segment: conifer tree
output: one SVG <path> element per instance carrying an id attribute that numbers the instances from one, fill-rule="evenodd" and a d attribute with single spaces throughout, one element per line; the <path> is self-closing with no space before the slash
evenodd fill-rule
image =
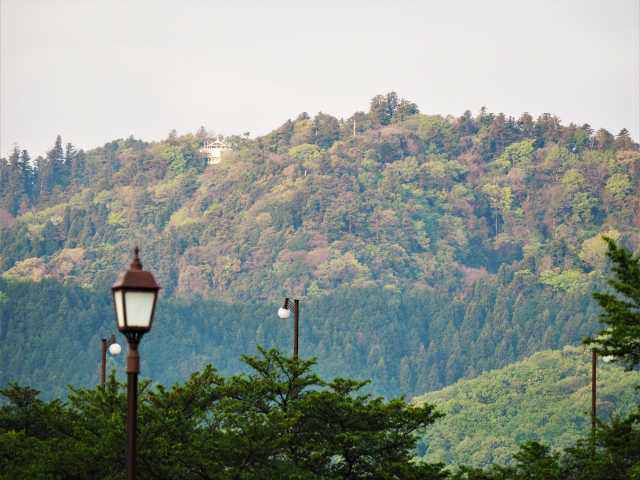
<path id="1" fill-rule="evenodd" d="M 405 99 L 401 99 L 398 105 L 397 110 L 394 115 L 394 121 L 402 121 L 409 117 L 419 113 L 418 107 L 415 103 Z"/>
<path id="2" fill-rule="evenodd" d="M 208 133 L 205 127 L 204 126 L 200 126 L 195 135 L 197 139 L 201 141 L 205 140 L 208 136 Z"/>
<path id="3" fill-rule="evenodd" d="M 387 125 L 391 123 L 398 109 L 399 103 L 396 92 L 390 92 L 385 95 L 377 95 L 373 97 L 370 103 L 370 108 L 369 115 L 372 122 L 376 125 Z"/>
<path id="4" fill-rule="evenodd" d="M 39 192 L 40 196 L 46 196 L 54 191 L 54 187 L 64 184 L 64 153 L 61 136 L 58 135 L 52 149 L 47 152 L 46 157 L 39 162 L 37 162 L 37 166 L 39 175 Z"/>
<path id="5" fill-rule="evenodd" d="M 597 149 L 604 150 L 612 148 L 614 145 L 614 138 L 612 134 L 605 129 L 601 128 L 596 132 L 594 140 L 595 140 L 595 146 Z"/>
<path id="6" fill-rule="evenodd" d="M 23 149 L 20 155 L 19 162 L 19 167 L 24 189 L 26 194 L 31 202 L 33 200 L 35 189 L 35 171 L 29 154 L 27 150 Z"/>
<path id="7" fill-rule="evenodd" d="M 616 137 L 615 141 L 615 145 L 617 149 L 629 149 L 633 148 L 633 142 L 630 136 L 629 132 L 626 128 L 622 128 Z"/>
<path id="8" fill-rule="evenodd" d="M 78 153 L 72 143 L 68 142 L 65 146 L 64 162 L 61 174 L 61 178 L 63 186 L 65 187 L 72 183 L 73 178 L 72 173 L 72 167 L 76 157 Z"/>
<path id="9" fill-rule="evenodd" d="M 70 182 L 76 186 L 85 184 L 86 166 L 86 156 L 83 150 L 75 151 L 75 152 L 71 160 L 70 171 L 71 178 Z"/>
<path id="10" fill-rule="evenodd" d="M 640 364 L 640 256 L 634 254 L 626 248 L 617 244 L 612 238 L 604 237 L 608 245 L 607 257 L 612 261 L 614 276 L 607 281 L 613 292 L 595 292 L 593 295 L 603 310 L 599 320 L 607 326 L 596 339 L 592 338 L 586 339 L 585 343 L 593 345 L 599 353 L 614 357 L 625 363 L 628 368 L 632 368 Z"/>
<path id="11" fill-rule="evenodd" d="M 16 144 L 13 150 L 9 157 L 7 162 L 3 166 L 4 173 L 1 178 L 2 182 L 0 192 L 0 206 L 8 211 L 13 215 L 17 214 L 21 200 L 26 194 L 22 178 L 20 167 L 20 150 Z"/>

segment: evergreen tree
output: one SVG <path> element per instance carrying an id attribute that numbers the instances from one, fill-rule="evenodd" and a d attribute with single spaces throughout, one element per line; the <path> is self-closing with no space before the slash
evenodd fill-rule
<path id="1" fill-rule="evenodd" d="M 330 147 L 339 138 L 340 132 L 340 125 L 338 121 L 335 117 L 320 112 L 314 117 L 312 125 L 312 135 L 313 143 L 325 149 Z"/>
<path id="2" fill-rule="evenodd" d="M 604 150 L 612 148 L 614 146 L 615 140 L 612 134 L 605 129 L 601 128 L 596 133 L 594 137 L 595 146 L 597 149 Z"/>
<path id="3" fill-rule="evenodd" d="M 210 365 L 194 375 L 184 384 L 167 389 L 161 386 L 151 389 L 146 381 L 142 383 L 139 401 L 139 442 L 138 457 L 140 478 L 225 479 L 360 479 L 435 480 L 447 478 L 440 466 L 412 462 L 417 433 L 429 426 L 440 416 L 431 405 L 412 406 L 398 400 L 385 401 L 359 392 L 366 383 L 339 378 L 327 383 L 311 371 L 314 361 L 289 358 L 274 350 L 261 350 L 260 356 L 244 356 L 244 360 L 251 369 L 249 373 L 228 378 L 221 377 Z M 104 388 L 71 390 L 68 402 L 39 400 L 37 390 L 12 384 L 0 391 L 5 400 L 0 408 L 0 471 L 9 478 L 119 478 L 124 474 L 126 389 L 112 374 Z"/>
<path id="4" fill-rule="evenodd" d="M 634 144 L 630 136 L 629 132 L 626 128 L 622 128 L 616 137 L 615 142 L 615 147 L 618 149 L 628 150 L 633 148 Z"/>
<path id="5" fill-rule="evenodd" d="M 62 144 L 62 140 L 60 134 L 56 138 L 53 148 L 47 153 L 47 161 L 52 165 L 53 179 L 53 184 L 55 185 L 60 183 L 63 178 L 64 174 L 64 168 L 65 158 Z"/>
<path id="6" fill-rule="evenodd" d="M 603 237 L 608 246 L 607 256 L 613 264 L 612 268 L 614 276 L 608 279 L 607 283 L 614 290 L 610 292 L 597 292 L 592 294 L 603 310 L 599 319 L 608 327 L 596 338 L 590 338 L 584 341 L 593 346 L 603 355 L 613 356 L 623 362 L 630 368 L 640 365 L 640 255 L 635 255 L 628 249 L 619 245 L 611 238 Z"/>
<path id="7" fill-rule="evenodd" d="M 21 154 L 17 145 L 15 145 L 8 159 L 2 167 L 3 173 L 0 178 L 2 182 L 0 190 L 0 208 L 3 208 L 13 215 L 17 214 L 21 202 L 27 193 L 25 187 L 21 169 L 20 158 Z"/>
<path id="8" fill-rule="evenodd" d="M 78 152 L 72 144 L 73 143 L 68 142 L 65 146 L 64 161 L 62 167 L 60 176 L 61 178 L 61 184 L 63 188 L 67 187 L 74 181 L 73 172 L 74 163 L 76 163 L 76 157 L 78 156 Z"/>
<path id="9" fill-rule="evenodd" d="M 52 149 L 48 151 L 45 158 L 36 163 L 38 171 L 39 183 L 39 196 L 46 198 L 53 192 L 56 186 L 61 186 L 65 183 L 64 166 L 64 153 L 61 136 L 58 135 Z"/>
<path id="10" fill-rule="evenodd" d="M 208 138 L 208 133 L 205 127 L 204 126 L 200 126 L 195 135 L 198 140 L 202 142 Z"/>
<path id="11" fill-rule="evenodd" d="M 385 95 L 377 95 L 371 100 L 370 105 L 369 115 L 373 124 L 379 126 L 389 125 L 392 121 L 398 109 L 399 101 L 396 92 L 390 92 Z"/>
<path id="12" fill-rule="evenodd" d="M 393 121 L 403 121 L 408 118 L 419 113 L 418 105 L 405 99 L 401 99 L 398 105 L 397 109 L 394 113 Z"/>
<path id="13" fill-rule="evenodd" d="M 71 181 L 75 187 L 79 186 L 87 184 L 86 183 L 85 179 L 87 167 L 86 164 L 86 153 L 82 150 L 78 150 L 80 151 L 76 151 L 72 158 L 70 167 Z"/>
<path id="14" fill-rule="evenodd" d="M 35 172 L 34 165 L 32 164 L 30 156 L 27 150 L 23 149 L 20 156 L 19 162 L 19 166 L 21 175 L 23 182 L 24 189 L 30 201 L 33 201 L 35 197 Z"/>

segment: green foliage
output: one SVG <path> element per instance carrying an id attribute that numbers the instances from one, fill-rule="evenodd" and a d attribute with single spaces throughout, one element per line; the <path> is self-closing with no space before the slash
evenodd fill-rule
<path id="1" fill-rule="evenodd" d="M 600 271 L 603 271 L 607 260 L 606 254 L 608 249 L 608 244 L 602 237 L 606 237 L 615 241 L 620 238 L 620 232 L 614 229 L 612 229 L 586 240 L 582 243 L 582 247 L 579 256 L 581 260 Z"/>
<path id="2" fill-rule="evenodd" d="M 377 478 L 400 479 L 444 479 L 440 467 L 414 463 L 412 457 L 416 436 L 440 416 L 430 405 L 412 406 L 398 400 L 385 401 L 359 392 L 365 383 L 339 378 L 327 383 L 311 371 L 314 361 L 288 358 L 277 351 L 260 349 L 260 356 L 246 356 L 242 359 L 251 368 L 250 373 L 223 378 L 210 366 L 169 389 L 142 383 L 138 411 L 138 478 L 250 479 L 279 478 L 354 479 Z M 4 478 L 124 478 L 126 388 L 112 374 L 104 388 L 71 390 L 68 402 L 39 400 L 37 391 L 13 384 L 0 391 L 6 400 L 0 408 L 0 470 Z"/>
<path id="3" fill-rule="evenodd" d="M 540 275 L 540 281 L 545 284 L 557 289 L 569 292 L 577 290 L 583 289 L 589 284 L 585 274 L 576 269 L 572 269 L 563 272 L 551 271 L 543 271 Z"/>
<path id="4" fill-rule="evenodd" d="M 581 439 L 562 452 L 535 441 L 527 441 L 514 453 L 512 465 L 493 465 L 484 470 L 465 466 L 445 472 L 442 465 L 415 461 L 413 455 L 418 436 L 434 428 L 433 423 L 441 417 L 431 404 L 408 405 L 400 400 L 385 401 L 362 393 L 363 382 L 339 378 L 326 382 L 311 371 L 315 361 L 288 358 L 275 350 L 259 349 L 259 355 L 242 357 L 249 369 L 247 373 L 225 378 L 209 365 L 191 375 L 187 381 L 168 388 L 143 381 L 139 387 L 138 412 L 138 478 L 257 479 L 269 478 L 296 479 L 366 479 L 370 478 L 440 480 L 547 480 L 551 479 L 620 480 L 634 478 L 640 464 L 640 412 L 599 424 L 593 442 Z M 101 478 L 120 479 L 125 477 L 125 445 L 126 385 L 119 382 L 113 372 L 104 386 L 91 389 L 71 389 L 67 400 L 42 401 L 37 390 L 12 384 L 0 390 L 3 400 L 0 404 L 0 478 L 72 478 Z"/>
<path id="5" fill-rule="evenodd" d="M 520 167 L 527 166 L 532 160 L 532 156 L 535 150 L 534 146 L 535 140 L 528 139 L 517 143 L 514 143 L 506 147 L 501 155 L 495 160 L 495 165 L 505 171 L 508 171 L 512 168 L 517 166 Z"/>
<path id="6" fill-rule="evenodd" d="M 171 136 L 151 144 L 129 137 L 83 152 L 58 139 L 47 155 L 31 161 L 28 153 L 17 148 L 0 165 L 0 288 L 8 297 L 0 312 L 0 386 L 15 378 L 42 389 L 46 395 L 63 395 L 62 384 L 85 386 L 94 383 L 99 336 L 114 330 L 108 288 L 128 261 L 130 248 L 140 243 L 144 264 L 154 271 L 164 290 L 157 326 L 145 345 L 149 353 L 143 371 L 166 383 L 179 380 L 212 361 L 227 375 L 243 368 L 234 358 L 255 348 L 257 342 L 282 348 L 290 343 L 290 325 L 273 320 L 273 308 L 286 293 L 303 299 L 302 349 L 318 356 L 323 375 L 343 374 L 375 380 L 368 389 L 387 396 L 422 393 L 522 358 L 538 350 L 575 343 L 596 330 L 595 304 L 580 295 L 587 288 L 598 287 L 605 265 L 591 240 L 600 232 L 618 231 L 620 240 L 634 248 L 640 245 L 640 216 L 632 195 L 639 190 L 638 147 L 624 131 L 615 138 L 603 129 L 595 134 L 589 126 L 562 125 L 553 115 L 509 117 L 482 109 L 476 116 L 467 111 L 459 118 L 420 114 L 416 105 L 391 93 L 373 98 L 369 112 L 357 112 L 347 120 L 320 113 L 313 118 L 305 113 L 257 139 L 234 136 L 226 140 L 234 148 L 223 163 L 207 167 L 199 151 L 207 132 Z"/>
<path id="7" fill-rule="evenodd" d="M 105 255 L 107 245 L 123 253 L 135 242 L 143 244 L 143 252 L 169 295 L 181 297 L 215 297 L 230 301 L 269 297 L 285 285 L 297 285 L 297 295 L 328 293 L 337 286 L 388 285 L 401 290 L 420 284 L 442 291 L 464 291 L 459 272 L 480 268 L 495 276 L 501 265 L 513 272 L 527 268 L 538 277 L 542 271 L 588 269 L 574 246 L 613 227 L 632 245 L 638 244 L 638 235 L 632 226 L 640 220 L 627 196 L 638 189 L 637 152 L 632 141 L 598 150 L 587 127 L 563 126 L 551 116 L 515 119 L 482 111 L 475 117 L 468 112 L 459 118 L 419 114 L 416 106 L 392 93 L 373 98 L 369 114 L 359 113 L 355 137 L 349 123 L 324 114 L 299 116 L 267 135 L 254 140 L 233 137 L 228 140 L 234 149 L 227 162 L 206 169 L 199 153 L 203 135 L 174 135 L 152 145 L 132 138 L 116 140 L 85 153 L 56 141 L 54 148 L 29 171 L 18 149 L 0 166 L 0 270 L 6 272 L 25 260 L 38 256 L 55 277 L 65 282 L 70 276 L 57 270 L 53 260 L 62 249 L 82 247 L 87 255 L 74 269 L 73 278 L 97 288 L 106 287 L 126 260 Z M 353 255 L 361 273 L 333 268 L 344 255 Z M 302 236 L 310 241 L 292 257 L 289 245 Z M 537 244 L 537 256 L 525 258 L 522 253 Z M 49 211 L 61 220 L 47 224 Z M 233 275 L 226 274 L 227 264 L 233 264 Z M 490 168 L 503 163 L 510 168 Z M 585 134 L 586 143 L 576 137 Z"/>
<path id="8" fill-rule="evenodd" d="M 622 200 L 630 189 L 631 187 L 631 182 L 629 176 L 625 174 L 621 173 L 616 173 L 610 177 L 605 186 L 605 191 L 611 196 L 617 200 Z"/>
<path id="9" fill-rule="evenodd" d="M 486 466 L 492 464 L 516 464 L 518 445 L 533 441 L 540 442 L 556 450 L 573 446 L 577 440 L 587 435 L 590 428 L 590 408 L 591 354 L 583 348 L 566 347 L 561 351 L 544 351 L 499 370 L 486 372 L 474 379 L 462 380 L 449 387 L 414 399 L 414 403 L 426 402 L 435 406 L 446 415 L 429 430 L 423 441 L 426 461 L 457 465 Z M 633 390 L 640 380 L 638 372 L 626 372 L 619 367 L 600 362 L 598 369 L 598 414 L 601 422 L 628 416 L 640 402 L 640 391 Z"/>
<path id="10" fill-rule="evenodd" d="M 305 171 L 310 171 L 319 170 L 323 153 L 321 149 L 315 145 L 303 144 L 290 149 L 288 153 L 290 157 L 300 162 L 305 169 Z"/>
<path id="11" fill-rule="evenodd" d="M 613 291 L 608 292 L 597 292 L 593 295 L 603 310 L 600 316 L 600 321 L 608 327 L 596 338 L 587 339 L 585 343 L 593 345 L 602 355 L 610 355 L 625 363 L 628 368 L 632 368 L 640 364 L 640 255 L 635 255 L 628 249 L 617 244 L 613 239 L 605 237 L 608 247 L 607 256 L 613 264 L 612 268 L 614 275 L 607 282 Z"/>
<path id="12" fill-rule="evenodd" d="M 107 220 L 107 224 L 109 225 L 118 226 L 124 226 L 126 223 L 123 213 L 121 212 L 112 211 L 108 216 Z"/>
<path id="13" fill-rule="evenodd" d="M 383 396 L 415 395 L 450 384 L 463 377 L 476 376 L 482 371 L 501 367 L 540 350 L 578 342 L 596 329 L 596 305 L 577 293 L 573 296 L 537 285 L 523 287 L 521 276 L 505 277 L 499 281 L 475 271 L 484 280 L 452 303 L 450 295 L 426 289 L 398 292 L 391 287 L 339 288 L 332 294 L 323 293 L 302 301 L 300 352 L 319 358 L 318 370 L 324 377 L 345 376 L 373 379 L 373 384 L 367 388 Z M 0 291 L 6 292 L 7 302 L 0 309 L 0 386 L 16 380 L 42 390 L 47 398 L 63 395 L 65 385 L 90 386 L 97 381 L 100 338 L 109 336 L 115 329 L 112 301 L 108 289 L 96 292 L 45 278 L 38 283 L 0 279 Z M 259 302 L 228 303 L 215 300 L 195 299 L 185 302 L 161 295 L 153 331 L 144 339 L 142 373 L 165 384 L 179 381 L 208 363 L 213 363 L 224 375 L 236 373 L 243 367 L 236 359 L 241 355 L 254 350 L 257 344 L 289 350 L 291 343 L 291 324 L 277 319 L 277 303 Z M 124 368 L 122 357 L 109 360 Z"/>
<path id="14" fill-rule="evenodd" d="M 549 447 L 537 442 L 525 442 L 514 456 L 514 464 L 510 466 L 494 465 L 484 470 L 478 468 L 462 467 L 449 477 L 453 480 L 616 480 L 636 480 L 640 469 L 640 410 L 637 411 L 625 418 L 615 418 L 609 423 L 600 423 L 596 431 L 595 438 L 581 438 L 576 444 L 561 451 L 552 451 Z"/>

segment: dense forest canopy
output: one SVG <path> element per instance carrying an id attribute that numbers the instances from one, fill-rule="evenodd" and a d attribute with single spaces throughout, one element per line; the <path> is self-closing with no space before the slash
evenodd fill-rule
<path id="1" fill-rule="evenodd" d="M 478 285 L 467 297 L 453 301 L 445 294 L 436 295 L 431 292 L 405 292 L 401 294 L 381 288 L 341 288 L 332 293 L 303 302 L 300 340 L 301 356 L 318 356 L 318 371 L 327 377 L 347 375 L 353 378 L 371 379 L 374 392 L 388 396 L 419 394 L 512 362 L 542 349 L 576 343 L 595 329 L 596 307 L 578 292 L 564 294 L 547 287 L 524 288 L 507 279 Z M 115 329 L 113 307 L 108 292 L 94 292 L 47 278 L 38 283 L 0 279 L 0 289 L 6 298 L 0 305 L 0 385 L 16 379 L 42 390 L 46 397 L 63 395 L 67 384 L 90 385 L 97 381 L 100 338 L 109 336 Z M 257 345 L 291 350 L 291 325 L 275 316 L 278 305 L 258 302 L 234 303 L 197 299 L 187 302 L 165 299 L 160 300 L 154 327 L 141 346 L 143 375 L 166 384 L 178 381 L 211 362 L 224 374 L 236 373 L 240 367 L 238 357 L 244 353 L 254 353 Z M 110 367 L 124 368 L 122 357 L 110 360 Z"/>
<path id="2" fill-rule="evenodd" d="M 476 426 L 499 423 L 491 414 L 505 408 L 518 410 L 521 418 L 541 416 L 528 408 L 535 401 L 544 408 L 543 415 L 560 413 L 547 407 L 537 377 L 525 371 L 540 361 L 557 360 L 557 353 L 545 352 L 529 366 L 526 361 L 497 379 L 540 391 L 521 403 L 486 404 L 496 390 L 485 375 L 481 382 L 488 392 L 472 388 L 479 382 L 461 383 L 442 392 L 456 408 L 442 426 L 442 413 L 424 400 L 410 405 L 397 398 L 389 401 L 362 393 L 363 382 L 342 378 L 323 380 L 313 370 L 314 361 L 288 357 L 277 351 L 261 349 L 258 356 L 243 356 L 247 372 L 225 378 L 209 365 L 169 388 L 142 382 L 138 402 L 138 479 L 283 479 L 352 480 L 377 478 L 392 480 L 636 480 L 640 471 L 640 410 L 599 424 L 591 436 L 583 436 L 562 451 L 536 441 L 525 442 L 513 450 L 510 465 L 495 464 L 482 468 L 429 462 L 414 455 L 425 450 L 424 444 L 415 449 L 421 435 L 427 434 L 429 450 L 436 439 L 448 450 L 476 450 L 469 460 L 478 463 L 478 453 L 504 457 L 508 452 L 500 443 L 503 430 L 487 436 L 486 431 L 476 432 L 469 423 L 480 415 L 486 416 Z M 125 478 L 125 450 L 126 386 L 111 375 L 105 385 L 88 389 L 70 389 L 68 399 L 43 401 L 37 390 L 13 383 L 0 390 L 0 478 L 50 479 Z M 613 390 L 627 387 L 628 380 L 616 374 Z M 477 449 L 469 443 L 478 439 L 486 440 Z M 575 416 L 575 407 L 561 412 Z M 543 368 L 543 375 L 556 375 Z M 530 439 L 536 432 L 524 432 Z M 478 399 L 484 405 L 472 405 Z M 456 436 L 466 436 L 460 443 Z M 558 425 L 566 428 L 566 420 Z"/>
<path id="3" fill-rule="evenodd" d="M 446 416 L 430 428 L 417 448 L 428 461 L 449 464 L 484 466 L 512 463 L 518 445 L 531 441 L 540 442 L 556 450 L 574 445 L 590 429 L 591 381 L 591 353 L 583 347 L 567 347 L 560 350 L 538 352 L 531 357 L 498 370 L 486 372 L 476 378 L 461 380 L 443 389 L 414 398 L 414 402 L 432 404 Z M 634 389 L 640 382 L 640 373 L 624 371 L 622 367 L 599 360 L 598 366 L 598 419 L 604 422 L 628 416 L 640 402 L 640 390 Z"/>
<path id="4" fill-rule="evenodd" d="M 153 271 L 164 289 L 157 327 L 143 346 L 149 363 L 144 373 L 165 382 L 181 378 L 210 361 L 227 373 L 238 369 L 237 354 L 254 352 L 256 344 L 287 346 L 290 334 L 288 326 L 274 319 L 273 310 L 285 295 L 303 298 L 302 355 L 317 355 L 322 373 L 374 379 L 373 388 L 383 395 L 418 394 L 507 364 L 542 349 L 574 344 L 597 329 L 597 308 L 586 293 L 601 282 L 606 266 L 604 234 L 636 249 L 640 243 L 640 151 L 625 129 L 616 135 L 584 125 L 563 125 L 552 115 L 509 117 L 483 110 L 458 117 L 422 114 L 416 105 L 391 93 L 373 98 L 369 110 L 341 120 L 321 112 L 313 117 L 303 113 L 263 137 L 233 136 L 224 139 L 232 148 L 218 165 L 208 165 L 199 150 L 209 133 L 204 129 L 152 143 L 129 137 L 84 152 L 58 138 L 49 153 L 34 159 L 19 147 L 0 164 L 0 384 L 17 376 L 50 394 L 67 382 L 83 385 L 93 382 L 98 338 L 114 329 L 108 287 L 128 262 L 132 245 L 140 244 L 144 265 Z"/>
<path id="5" fill-rule="evenodd" d="M 58 139 L 46 156 L 31 160 L 29 153 L 18 148 L 0 164 L 0 269 L 7 276 L 36 279 L 48 276 L 104 289 L 125 263 L 131 246 L 139 242 L 146 264 L 153 267 L 167 295 L 235 300 L 280 298 L 282 291 L 309 298 L 342 286 L 427 289 L 462 292 L 479 279 L 496 274 L 501 266 L 527 280 L 569 291 L 587 282 L 605 263 L 599 236 L 605 232 L 635 247 L 640 243 L 639 150 L 625 129 L 615 136 L 602 129 L 595 132 L 587 125 L 565 125 L 548 113 L 535 119 L 526 113 L 517 119 L 485 111 L 454 117 L 420 114 L 416 105 L 392 93 L 372 98 L 370 110 L 340 120 L 321 112 L 313 118 L 304 113 L 263 137 L 232 136 L 226 140 L 233 148 L 221 164 L 207 167 L 199 151 L 207 132 L 179 136 L 173 131 L 165 141 L 148 143 L 130 137 L 84 153 Z"/>

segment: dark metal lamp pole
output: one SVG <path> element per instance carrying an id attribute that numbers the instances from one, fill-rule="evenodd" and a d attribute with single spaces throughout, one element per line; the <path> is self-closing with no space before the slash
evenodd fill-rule
<path id="1" fill-rule="evenodd" d="M 137 407 L 139 364 L 139 359 L 138 346 L 142 335 L 131 334 L 127 334 L 128 350 L 126 360 L 127 384 L 127 476 L 128 480 L 135 480 L 136 476 L 137 452 Z"/>
<path id="2" fill-rule="evenodd" d="M 126 367 L 128 381 L 127 390 L 127 476 L 128 480 L 134 480 L 136 476 L 136 465 L 137 447 L 136 443 L 137 417 L 137 392 L 138 376 L 140 369 L 140 360 L 138 348 L 142 336 L 150 330 L 152 325 L 158 293 L 160 289 L 151 272 L 143 271 L 139 256 L 139 250 L 137 246 L 134 251 L 134 258 L 128 270 L 124 272 L 113 286 L 112 291 L 118 329 L 128 340 L 128 349 Z"/>
<path id="3" fill-rule="evenodd" d="M 294 299 L 293 302 L 294 317 L 293 334 L 293 356 L 296 360 L 298 358 L 299 350 L 299 311 L 300 311 L 298 299 Z M 290 314 L 290 302 L 289 298 L 285 298 L 284 305 L 278 311 L 278 316 L 283 319 L 289 318 Z"/>
<path id="4" fill-rule="evenodd" d="M 105 338 L 101 338 L 101 356 L 100 381 L 100 386 L 104 387 L 106 379 L 106 368 L 107 350 L 113 356 L 118 355 L 121 351 L 121 347 L 116 341 L 115 335 L 112 334 L 109 339 Z"/>
<path id="5" fill-rule="evenodd" d="M 594 348 L 592 351 L 592 369 L 591 408 L 591 417 L 592 437 L 595 442 L 596 423 L 596 419 L 597 392 L 597 380 L 596 376 L 597 372 L 597 353 Z"/>

